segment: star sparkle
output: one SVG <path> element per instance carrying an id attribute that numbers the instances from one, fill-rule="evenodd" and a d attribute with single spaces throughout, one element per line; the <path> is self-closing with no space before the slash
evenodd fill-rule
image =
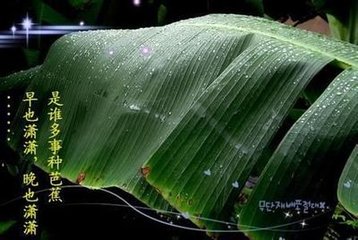
<path id="1" fill-rule="evenodd" d="M 304 221 L 303 220 L 300 224 L 302 227 L 303 229 L 306 225 L 307 227 L 307 223 Z"/>
<path id="2" fill-rule="evenodd" d="M 29 40 L 29 31 L 31 28 L 33 24 L 32 20 L 28 17 L 28 16 L 27 14 L 26 18 L 23 19 L 22 25 L 26 32 L 26 44 L 28 48 Z"/>

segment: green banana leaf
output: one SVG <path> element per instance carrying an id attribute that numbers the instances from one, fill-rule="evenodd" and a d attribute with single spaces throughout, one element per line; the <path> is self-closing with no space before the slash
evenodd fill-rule
<path id="1" fill-rule="evenodd" d="M 358 181 L 357 177 L 358 173 L 358 146 L 356 146 L 353 151 L 348 160 L 345 166 L 341 176 L 339 180 L 338 187 L 338 198 L 346 210 L 347 209 L 351 213 L 356 216 L 358 216 Z"/>
<path id="2" fill-rule="evenodd" d="M 255 187 L 247 205 L 240 212 L 240 224 L 249 226 L 254 225 L 261 228 L 266 228 L 278 226 L 282 224 L 288 224 L 287 229 L 293 231 L 285 234 L 285 238 L 292 239 L 297 235 L 296 230 L 302 229 L 303 218 L 309 229 L 311 225 L 316 226 L 318 221 L 321 226 L 328 221 L 335 208 L 336 202 L 335 198 L 338 179 L 345 162 L 358 140 L 358 123 L 357 119 L 358 111 L 358 72 L 349 68 L 338 76 L 320 97 L 293 126 L 283 139 L 263 171 L 260 179 Z M 258 208 L 260 200 L 275 201 L 283 199 L 288 201 L 298 199 L 303 201 L 324 202 L 318 213 L 314 215 L 294 212 L 288 210 L 271 213 L 265 213 Z M 274 238 L 283 237 L 283 232 L 278 231 L 269 233 L 264 232 L 253 232 L 254 239 L 266 239 L 270 236 Z M 357 199 L 351 198 L 351 204 L 357 204 Z M 305 237 L 311 236 L 311 232 L 307 232 Z M 321 229 L 323 235 L 325 229 L 321 228 Z"/>
<path id="3" fill-rule="evenodd" d="M 249 230 L 257 239 L 270 239 L 276 236 L 285 237 L 292 225 L 269 231 L 257 229 L 283 223 L 282 216 L 260 214 L 257 202 L 259 198 L 272 199 L 277 197 L 298 198 L 306 194 L 320 197 L 334 206 L 336 200 L 332 191 L 336 177 L 331 175 L 342 170 L 346 155 L 357 141 L 357 97 L 358 47 L 264 19 L 237 15 L 209 15 L 160 27 L 135 30 L 114 30 L 82 32 L 64 36 L 53 45 L 45 62 L 40 67 L 1 79 L 0 90 L 4 92 L 29 83 L 27 91 L 34 91 L 38 100 L 33 106 L 39 119 L 37 165 L 46 171 L 50 170 L 47 163 L 50 153 L 48 149 L 49 127 L 47 103 L 52 91 L 60 91 L 62 102 L 61 140 L 63 140 L 61 174 L 75 183 L 80 175 L 83 185 L 93 188 L 116 186 L 132 194 L 151 207 L 162 211 L 172 206 L 209 233 L 226 231 L 227 226 L 217 221 L 232 222 L 237 210 L 240 215 L 239 230 Z M 275 152 L 274 140 L 280 135 L 279 130 L 305 88 L 328 64 L 342 68 L 342 72 L 331 84 L 322 95 L 288 132 Z M 10 146 L 26 159 L 22 153 L 25 104 L 21 104 L 13 122 Z M 235 209 L 240 193 L 245 191 L 245 183 L 253 176 L 261 178 L 248 202 Z M 310 179 L 319 179 L 319 184 L 309 185 Z M 324 227 L 310 231 L 319 235 Z M 306 231 L 296 231 L 298 238 Z M 325 156 L 333 157 L 325 163 Z M 284 172 L 276 172 L 278 166 Z M 336 158 L 338 153 L 342 154 L 342 158 Z M 326 186 L 321 192 L 319 186 Z"/>

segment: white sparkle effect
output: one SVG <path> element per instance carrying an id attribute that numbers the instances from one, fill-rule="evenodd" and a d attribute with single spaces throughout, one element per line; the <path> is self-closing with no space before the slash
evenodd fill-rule
<path id="1" fill-rule="evenodd" d="M 137 7 L 141 5 L 141 0 L 133 0 L 133 1 L 134 6 L 138 6 Z"/>
<path id="2" fill-rule="evenodd" d="M 303 229 L 306 225 L 307 227 L 307 223 L 304 221 L 303 221 L 300 223 L 302 227 Z"/>
<path id="3" fill-rule="evenodd" d="M 149 49 L 147 48 L 143 48 L 142 51 L 143 54 L 145 54 L 149 53 Z"/>
<path id="4" fill-rule="evenodd" d="M 73 25 L 42 25 L 34 23 L 27 14 L 20 23 L 14 24 L 8 28 L 7 34 L 5 35 L 0 34 L 1 39 L 8 39 L 12 38 L 14 41 L 8 42 L 12 45 L 2 45 L 3 41 L 1 40 L 1 44 L 0 47 L 2 48 L 3 46 L 8 47 L 13 47 L 17 45 L 18 39 L 22 39 L 26 40 L 26 47 L 29 47 L 29 43 L 30 37 L 37 35 L 62 35 L 77 31 L 89 30 L 94 29 L 105 29 L 108 27 L 85 25 L 84 21 L 79 22 L 79 24 Z M 12 36 L 9 35 L 12 34 Z"/>
<path id="5" fill-rule="evenodd" d="M 11 28 L 11 31 L 14 38 L 15 33 L 17 29 L 15 25 L 14 24 Z"/>
<path id="6" fill-rule="evenodd" d="M 108 52 L 110 53 L 108 54 L 113 55 L 114 52 L 112 50 Z"/>
<path id="7" fill-rule="evenodd" d="M 291 214 L 289 212 L 285 212 L 287 213 L 283 213 L 285 214 L 285 218 L 291 217 Z"/>
<path id="8" fill-rule="evenodd" d="M 29 31 L 31 28 L 33 24 L 31 19 L 30 19 L 27 15 L 25 19 L 23 19 L 22 25 L 23 27 L 26 31 L 26 44 L 28 48 L 29 40 Z"/>
<path id="9" fill-rule="evenodd" d="M 32 26 L 33 24 L 30 18 L 28 16 L 24 19 L 23 20 L 22 24 L 24 29 L 27 30 L 29 30 Z"/>
<path id="10" fill-rule="evenodd" d="M 140 52 L 142 56 L 147 57 L 151 55 L 152 51 L 152 50 L 151 48 L 146 46 L 142 46 L 140 49 Z"/>

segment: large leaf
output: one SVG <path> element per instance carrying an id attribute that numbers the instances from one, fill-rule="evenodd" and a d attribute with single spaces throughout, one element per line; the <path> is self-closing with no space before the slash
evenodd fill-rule
<path id="1" fill-rule="evenodd" d="M 264 170 L 258 183 L 247 205 L 240 213 L 240 224 L 245 230 L 249 226 L 253 225 L 260 228 L 266 228 L 268 231 L 253 232 L 254 239 L 261 239 L 285 237 L 292 240 L 298 234 L 294 231 L 302 230 L 302 221 L 307 219 L 304 224 L 308 224 L 308 228 L 318 222 L 322 225 L 327 222 L 331 215 L 336 203 L 335 197 L 337 180 L 345 160 L 358 141 L 358 123 L 357 119 L 358 111 L 358 71 L 350 69 L 339 75 L 322 95 L 295 124 L 287 134 L 275 152 Z M 319 208 L 319 213 L 315 213 L 309 206 L 306 214 L 297 212 L 291 209 L 272 212 L 266 212 L 259 209 L 260 201 L 274 202 L 278 201 L 291 202 L 296 200 L 326 203 L 323 209 Z M 274 232 L 270 232 L 270 228 L 283 224 L 287 225 Z M 352 199 L 351 204 L 357 204 L 357 199 Z M 310 236 L 312 232 L 307 232 L 306 238 Z M 316 217 L 311 217 L 312 212 Z M 321 214 L 327 211 L 329 214 Z M 290 214 L 289 218 L 285 213 Z M 287 230 L 292 231 L 287 234 Z"/>
<path id="2" fill-rule="evenodd" d="M 237 58 L 232 63 L 207 89 L 207 93 L 202 95 L 193 105 L 188 113 L 177 127 L 145 166 L 148 171 L 147 181 L 159 189 L 164 197 L 179 210 L 194 215 L 193 220 L 199 215 L 214 219 L 229 218 L 221 215 L 230 213 L 227 209 L 231 207 L 254 167 L 260 161 L 264 163 L 267 159 L 267 153 L 269 144 L 287 114 L 308 82 L 328 61 L 324 57 L 275 41 L 262 39 L 254 48 L 250 48 Z M 196 222 L 201 226 L 212 228 L 211 223 L 204 223 Z M 271 66 L 274 61 L 275 67 Z"/>
<path id="3" fill-rule="evenodd" d="M 197 97 L 203 93 L 207 87 L 228 65 L 238 55 L 246 48 L 253 37 L 246 33 L 217 36 L 207 45 L 200 44 L 212 37 L 212 31 L 193 31 L 184 27 L 167 28 L 146 29 L 139 31 L 126 31 L 90 32 L 70 35 L 57 42 L 50 52 L 47 60 L 41 68 L 40 73 L 33 81 L 29 88 L 37 92 L 42 106 L 37 110 L 42 121 L 39 127 L 39 145 L 46 146 L 49 132 L 49 124 L 46 120 L 48 108 L 44 107 L 51 90 L 59 90 L 64 100 L 63 114 L 66 121 L 63 128 L 64 147 L 61 154 L 65 160 L 62 171 L 65 176 L 75 182 L 79 174 L 85 174 L 85 185 L 93 187 L 119 186 L 154 206 L 160 195 L 141 180 L 140 167 L 155 151 L 180 121 Z M 49 152 L 45 147 L 38 150 L 39 165 L 46 169 Z M 15 148 L 21 149 L 22 143 L 21 131 L 15 131 L 17 135 L 12 143 Z M 20 109 L 14 127 L 23 125 L 22 117 L 24 109 Z M 175 45 L 166 38 L 177 34 Z M 86 43 L 90 38 L 95 45 Z M 65 76 L 62 67 L 67 68 Z M 206 54 L 209 50 L 212 54 Z M 77 101 L 73 102 L 74 97 Z"/>
<path id="4" fill-rule="evenodd" d="M 29 74 L 33 77 L 27 91 L 35 91 L 39 100 L 34 107 L 40 119 L 38 138 L 38 166 L 48 171 L 47 160 L 50 154 L 48 148 L 49 125 L 47 101 L 52 91 L 59 91 L 64 105 L 61 125 L 63 144 L 61 155 L 64 160 L 61 171 L 62 175 L 74 182 L 79 175 L 86 176 L 82 184 L 93 188 L 117 186 L 131 193 L 150 206 L 160 209 L 169 208 L 168 204 L 185 213 L 198 225 L 212 230 L 225 227 L 209 219 L 228 221 L 234 212 L 234 205 L 237 197 L 250 175 L 257 176 L 270 157 L 272 141 L 277 134 L 279 127 L 289 113 L 302 91 L 329 61 L 344 68 L 351 67 L 344 74 L 356 73 L 358 64 L 357 46 L 333 40 L 266 20 L 251 17 L 230 15 L 211 15 L 205 17 L 178 22 L 164 27 L 135 30 L 117 30 L 85 32 L 68 35 L 57 41 L 51 49 L 45 63 L 36 70 L 6 78 L 0 84 L 0 89 L 5 90 L 14 82 L 21 86 L 20 78 Z M 23 142 L 22 136 L 23 116 L 26 106 L 22 103 L 12 127 L 14 133 L 10 145 L 21 154 Z M 252 224 L 260 223 L 262 216 L 258 216 Z M 309 177 L 316 170 L 307 168 Z M 350 81 L 347 77 L 342 77 L 340 82 Z M 335 104 L 326 109 L 334 112 Z M 347 132 L 338 127 L 334 131 Z"/>
<path id="5" fill-rule="evenodd" d="M 348 211 L 358 217 L 358 146 L 356 146 L 351 155 L 345 166 L 341 176 L 339 180 L 338 187 L 338 199 L 342 204 Z"/>

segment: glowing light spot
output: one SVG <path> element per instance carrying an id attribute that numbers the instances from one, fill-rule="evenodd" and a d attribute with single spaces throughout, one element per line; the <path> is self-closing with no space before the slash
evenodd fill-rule
<path id="1" fill-rule="evenodd" d="M 29 30 L 32 26 L 33 24 L 31 19 L 30 19 L 27 15 L 25 19 L 23 19 L 22 25 L 23 27 L 26 31 L 26 45 L 28 48 L 29 40 Z"/>
<path id="2" fill-rule="evenodd" d="M 143 46 L 140 48 L 140 52 L 142 56 L 148 56 L 152 53 L 152 49 L 149 47 Z"/>
<path id="3" fill-rule="evenodd" d="M 80 26 L 84 26 L 85 25 L 84 21 L 80 21 L 79 24 Z"/>
<path id="4" fill-rule="evenodd" d="M 302 227 L 303 229 L 306 225 L 307 227 L 307 223 L 304 221 L 303 221 L 300 223 Z"/>
<path id="5" fill-rule="evenodd" d="M 22 25 L 25 30 L 29 30 L 32 26 L 33 24 L 31 19 L 27 16 L 25 19 L 23 19 Z M 16 30 L 16 27 L 15 28 Z"/>
<path id="6" fill-rule="evenodd" d="M 133 1 L 134 6 L 138 6 L 137 7 L 141 5 L 141 0 L 133 0 Z"/>
<path id="7" fill-rule="evenodd" d="M 13 25 L 11 28 L 11 31 L 13 35 L 14 35 L 17 29 L 16 26 Z"/>

